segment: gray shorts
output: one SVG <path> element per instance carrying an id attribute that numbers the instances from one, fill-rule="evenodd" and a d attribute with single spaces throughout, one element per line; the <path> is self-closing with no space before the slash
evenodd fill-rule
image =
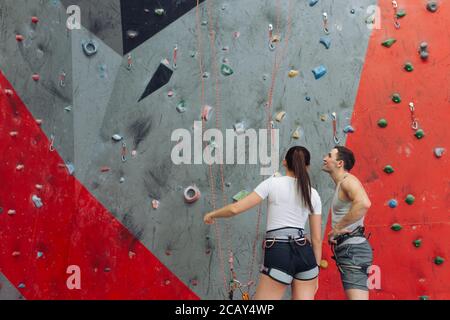
<path id="1" fill-rule="evenodd" d="M 353 289 L 358 289 L 368 291 L 368 283 L 367 285 L 368 276 L 367 269 L 372 265 L 373 257 L 372 249 L 368 241 L 364 241 L 363 243 L 357 244 L 344 244 L 335 248 L 335 256 L 337 265 L 340 272 L 344 290 Z"/>

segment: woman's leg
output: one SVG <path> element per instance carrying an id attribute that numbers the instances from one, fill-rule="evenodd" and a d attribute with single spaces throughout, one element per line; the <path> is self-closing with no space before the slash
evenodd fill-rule
<path id="1" fill-rule="evenodd" d="M 260 276 L 258 284 L 254 298 L 254 300 L 280 300 L 283 298 L 287 285 L 286 285 L 274 280 L 268 276 L 264 274 L 260 274 Z"/>
<path id="2" fill-rule="evenodd" d="M 303 281 L 301 280 L 294 279 L 292 285 L 292 300 L 314 300 L 315 294 L 317 290 L 318 286 L 318 277 L 315 278 L 315 279 Z"/>

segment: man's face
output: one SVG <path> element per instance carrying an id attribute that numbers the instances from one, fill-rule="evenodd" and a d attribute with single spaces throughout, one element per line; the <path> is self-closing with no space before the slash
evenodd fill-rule
<path id="1" fill-rule="evenodd" d="M 324 156 L 323 161 L 323 165 L 322 170 L 329 173 L 334 171 L 339 168 L 343 166 L 343 161 L 341 160 L 337 160 L 338 150 L 336 149 L 332 149 L 328 154 Z"/>

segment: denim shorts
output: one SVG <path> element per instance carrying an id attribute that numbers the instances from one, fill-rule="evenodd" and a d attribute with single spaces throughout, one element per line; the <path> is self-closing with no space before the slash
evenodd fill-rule
<path id="1" fill-rule="evenodd" d="M 368 269 L 372 264 L 373 258 L 372 248 L 367 240 L 359 244 L 343 244 L 335 248 L 335 259 L 340 272 L 341 278 L 343 284 L 344 290 L 353 289 L 357 289 L 369 291 L 367 282 L 368 278 Z"/>

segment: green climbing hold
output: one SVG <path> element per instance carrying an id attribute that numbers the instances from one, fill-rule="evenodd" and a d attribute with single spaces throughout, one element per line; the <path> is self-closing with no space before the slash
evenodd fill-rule
<path id="1" fill-rule="evenodd" d="M 413 241 L 414 246 L 417 248 L 418 248 L 420 247 L 422 243 L 422 239 L 417 239 Z"/>
<path id="2" fill-rule="evenodd" d="M 406 11 L 403 9 L 399 9 L 397 12 L 397 16 L 398 18 L 402 18 L 402 17 L 406 16 Z"/>
<path id="3" fill-rule="evenodd" d="M 423 295 L 424 296 L 420 296 L 419 299 L 420 300 L 429 300 L 429 296 Z"/>
<path id="4" fill-rule="evenodd" d="M 413 195 L 409 194 L 408 194 L 405 200 L 406 203 L 410 205 L 412 205 L 414 203 L 415 199 L 415 197 Z"/>
<path id="5" fill-rule="evenodd" d="M 382 45 L 388 48 L 392 46 L 396 41 L 396 39 L 392 38 L 390 38 L 382 42 Z"/>
<path id="6" fill-rule="evenodd" d="M 233 74 L 234 72 L 228 65 L 224 64 L 222 64 L 221 71 L 221 73 L 225 76 L 229 76 Z"/>
<path id="7" fill-rule="evenodd" d="M 414 69 L 414 67 L 411 62 L 406 62 L 408 63 L 405 63 L 404 69 L 408 72 L 412 72 Z"/>
<path id="8" fill-rule="evenodd" d="M 444 263 L 445 259 L 439 256 L 437 256 L 436 258 L 435 256 L 434 262 L 436 265 L 440 265 Z"/>
<path id="9" fill-rule="evenodd" d="M 394 95 L 393 93 L 392 100 L 392 101 L 396 103 L 400 103 L 401 102 L 401 98 L 400 94 L 396 93 Z"/>
<path id="10" fill-rule="evenodd" d="M 392 225 L 391 228 L 391 229 L 395 231 L 399 231 L 403 228 L 402 227 L 400 224 L 396 223 Z"/>
<path id="11" fill-rule="evenodd" d="M 251 193 L 246 190 L 243 190 L 241 191 L 235 195 L 233 196 L 233 200 L 238 201 L 242 200 L 243 199 Z"/>
<path id="12" fill-rule="evenodd" d="M 384 128 L 387 127 L 388 124 L 386 119 L 383 118 L 378 121 L 378 125 L 380 128 Z"/>
<path id="13" fill-rule="evenodd" d="M 384 171 L 385 173 L 390 174 L 394 172 L 394 170 L 392 166 L 391 165 L 387 165 L 386 167 L 385 165 Z"/>
<path id="14" fill-rule="evenodd" d="M 424 136 L 425 135 L 423 130 L 422 129 L 418 129 L 415 134 L 416 138 L 418 139 L 422 139 Z"/>

